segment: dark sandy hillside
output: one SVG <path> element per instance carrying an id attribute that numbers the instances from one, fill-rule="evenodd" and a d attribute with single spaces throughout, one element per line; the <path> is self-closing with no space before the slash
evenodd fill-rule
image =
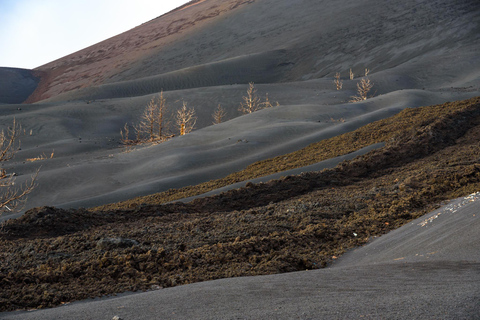
<path id="1" fill-rule="evenodd" d="M 216 1 L 193 1 L 188 5 L 161 16 L 131 30 L 80 51 L 40 67 L 35 70 L 42 80 L 37 90 L 27 102 L 33 102 L 56 96 L 61 93 L 86 87 L 125 80 L 126 76 L 118 75 L 124 72 L 141 74 L 134 77 L 138 78 L 163 73 L 156 70 L 145 71 L 145 68 L 150 69 L 146 62 L 151 60 L 151 56 L 164 55 L 160 51 L 166 46 L 182 42 L 185 37 L 194 37 L 199 30 L 212 23 L 212 20 L 224 19 L 237 9 L 252 2 L 251 0 L 238 0 Z M 176 52 L 177 59 L 183 56 L 184 64 L 192 65 L 188 55 L 184 56 Z M 166 65 L 174 66 L 170 60 Z M 193 47 L 186 50 L 194 50 Z"/>
<path id="2" fill-rule="evenodd" d="M 410 110 L 390 119 L 361 128 L 353 133 L 359 141 L 375 140 L 385 132 L 394 132 L 384 147 L 353 160 L 342 163 L 333 169 L 292 176 L 262 184 L 253 184 L 212 197 L 198 199 L 188 204 L 176 203 L 165 205 L 151 203 L 129 208 L 87 210 L 64 210 L 46 207 L 31 210 L 20 218 L 3 223 L 0 233 L 1 256 L 0 277 L 0 305 L 3 311 L 27 308 L 49 307 L 75 300 L 118 292 L 155 289 L 226 277 L 267 274 L 321 268 L 349 249 L 365 243 L 371 238 L 398 227 L 438 206 L 443 201 L 472 193 L 480 188 L 480 99 L 476 99 Z M 343 148 L 349 148 L 349 134 L 343 138 Z M 271 161 L 279 164 L 281 158 Z"/>
<path id="3" fill-rule="evenodd" d="M 343 0 L 333 3 L 323 1 L 287 0 L 208 0 L 193 2 L 189 5 L 155 19 L 122 34 L 35 69 L 41 80 L 40 85 L 28 101 L 33 102 L 55 97 L 64 92 L 61 99 L 94 99 L 141 95 L 167 90 L 172 90 L 250 82 L 267 83 L 318 79 L 352 68 L 356 75 L 362 73 L 366 66 L 376 73 L 416 60 L 427 62 L 424 58 L 435 59 L 436 55 L 445 56 L 445 48 L 452 54 L 461 47 L 466 55 L 478 40 L 478 15 L 479 5 L 477 1 L 384 1 L 381 6 L 374 0 L 354 1 Z M 400 85 L 428 86 L 422 74 L 414 71 Z M 82 88 L 93 88 L 76 92 Z"/>
<path id="4" fill-rule="evenodd" d="M 40 79 L 35 76 L 31 70 L 14 68 L 0 68 L 0 104 L 18 104 L 24 102 L 33 92 L 36 89 Z"/>
<path id="5" fill-rule="evenodd" d="M 27 134 L 21 138 L 22 147 L 11 162 L 4 164 L 6 170 L 17 175 L 19 183 L 25 181 L 41 167 L 38 179 L 39 186 L 30 196 L 25 209 L 41 206 L 82 207 L 99 206 L 224 178 L 256 162 L 296 151 L 310 144 L 353 131 L 369 123 L 395 115 L 405 109 L 467 99 L 480 95 L 480 62 L 478 58 L 480 13 L 478 1 L 386 1 L 378 6 L 378 1 L 248 0 L 206 0 L 196 2 L 155 19 L 122 34 L 40 67 L 32 72 L 41 79 L 29 101 L 20 107 L 16 104 L 4 104 L 0 110 L 0 127 L 7 128 L 16 118 Z M 125 151 L 120 141 L 120 131 L 126 123 L 131 127 L 138 123 L 147 104 L 163 90 L 167 103 L 166 119 L 170 124 L 167 131 L 173 138 L 161 144 L 145 144 Z M 252 80 L 261 99 L 267 96 L 279 106 L 244 115 L 238 109 Z M 183 102 L 195 110 L 197 119 L 193 133 L 180 137 L 175 118 Z M 365 73 L 369 69 L 368 78 L 374 85 L 368 99 L 354 103 L 349 102 Z M 212 116 L 219 104 L 227 113 L 222 123 L 212 126 Z M 344 84 L 338 91 L 332 78 L 338 71 Z M 36 161 L 28 160 L 53 154 L 53 158 Z M 350 68 L 354 74 L 352 80 L 349 75 Z"/>

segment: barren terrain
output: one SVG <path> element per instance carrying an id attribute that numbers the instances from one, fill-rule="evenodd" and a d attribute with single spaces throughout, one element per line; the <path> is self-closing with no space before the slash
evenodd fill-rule
<path id="1" fill-rule="evenodd" d="M 366 243 L 371 238 L 397 228 L 435 208 L 442 201 L 473 193 L 480 187 L 480 149 L 478 145 L 480 130 L 480 99 L 413 110 L 362 128 L 352 133 L 359 142 L 375 139 L 383 132 L 394 133 L 384 147 L 331 169 L 287 177 L 265 183 L 253 184 L 215 196 L 195 200 L 189 203 L 162 204 L 162 198 L 132 207 L 130 203 L 117 204 L 115 209 L 101 208 L 89 210 L 64 210 L 47 207 L 30 210 L 20 218 L 4 223 L 0 234 L 3 251 L 0 283 L 3 287 L 1 304 L 5 310 L 51 307 L 70 301 L 120 292 L 152 289 L 228 277 L 278 273 L 321 268 L 326 266 L 347 250 Z M 349 134 L 341 137 L 344 149 L 350 147 Z M 302 159 L 300 151 L 291 155 L 292 160 Z"/>
<path id="2" fill-rule="evenodd" d="M 56 78 L 42 76 L 33 96 L 47 94 L 50 98 L 31 104 L 4 104 L 0 110 L 0 125 L 9 126 L 15 117 L 27 134 L 21 138 L 22 148 L 5 168 L 18 175 L 18 181 L 26 180 L 41 166 L 38 182 L 41 187 L 31 194 L 25 210 L 38 206 L 91 207 L 197 184 L 225 177 L 255 162 L 298 150 L 310 144 L 351 131 L 374 121 L 389 117 L 405 109 L 465 99 L 478 96 L 480 67 L 478 58 L 479 10 L 477 1 L 452 2 L 448 1 L 394 3 L 378 6 L 376 1 L 328 3 L 313 1 L 223 1 L 209 0 L 159 17 L 125 33 L 38 68 L 34 72 L 60 73 Z M 170 132 L 178 136 L 162 144 L 140 146 L 127 154 L 120 144 L 120 131 L 126 123 L 135 124 L 149 101 L 163 90 L 167 102 L 167 117 L 173 125 L 175 112 L 185 100 L 198 116 L 195 131 L 179 138 L 178 129 L 171 125 Z M 250 81 L 254 82 L 261 99 L 268 93 L 270 100 L 279 102 L 280 106 L 242 116 L 238 109 Z M 370 70 L 368 77 L 374 84 L 370 99 L 355 103 L 349 103 L 366 68 Z M 169 35 L 167 26 L 173 21 L 180 20 L 186 23 L 212 11 L 220 14 L 200 21 Z M 226 111 L 225 123 L 212 126 L 212 115 L 219 103 Z M 121 69 L 111 62 L 124 56 L 126 51 L 133 64 Z M 344 89 L 337 91 L 333 82 L 335 72 L 341 72 Z M 53 153 L 53 159 L 33 163 L 25 160 Z M 349 17 L 341 24 L 337 23 L 336 16 Z M 53 79 L 46 91 L 42 89 L 47 79 Z M 348 75 L 350 67 L 356 76 L 352 81 Z M 68 91 L 65 85 L 81 88 Z M 106 79 L 100 81 L 93 70 Z M 155 34 L 167 33 L 157 40 Z"/>
<path id="3" fill-rule="evenodd" d="M 411 223 L 456 198 L 479 192 L 480 174 L 479 124 L 480 64 L 478 57 L 480 26 L 480 4 L 476 1 L 379 1 L 253 0 L 205 0 L 192 2 L 131 30 L 33 70 L 0 68 L 0 127 L 7 128 L 16 120 L 24 128 L 15 158 L 1 166 L 22 184 L 40 168 L 36 187 L 20 212 L 0 215 L 0 312 L 0 318 L 49 319 L 67 309 L 96 318 L 108 316 L 100 306 L 160 299 L 171 304 L 161 312 L 164 317 L 193 318 L 225 318 L 258 318 L 262 313 L 255 301 L 262 301 L 269 318 L 313 317 L 428 318 L 467 318 L 478 313 L 478 282 L 465 279 L 478 279 L 478 216 L 467 210 L 456 218 L 448 237 L 411 227 Z M 127 148 L 121 143 L 120 129 L 136 124 L 149 101 L 162 92 L 167 101 L 168 133 L 174 137 L 162 143 L 146 143 Z M 217 310 L 184 308 L 193 291 L 227 292 L 231 283 L 250 305 L 235 304 L 233 297 L 210 302 Z M 245 115 L 238 110 L 250 82 L 254 82 L 259 97 L 280 105 Z M 135 290 L 150 290 L 142 295 L 130 295 L 82 308 L 82 303 L 30 313 L 6 312 L 21 309 L 48 308 L 79 300 Z M 269 281 L 295 282 L 297 276 L 305 286 L 291 286 L 309 302 L 305 305 L 299 300 L 280 311 L 285 302 L 267 299 L 289 293 L 284 289 L 268 290 Z M 184 101 L 196 111 L 197 121 L 194 131 L 181 137 L 174 123 L 175 114 Z M 422 254 L 423 259 L 397 262 L 406 243 L 421 251 L 450 238 L 453 244 Z M 222 278 L 265 275 L 330 267 L 314 273 L 296 273 L 258 278 L 263 287 L 252 293 L 252 277 L 192 284 Z M 374 83 L 367 100 L 350 103 L 363 77 Z M 384 236 L 371 240 L 401 226 L 392 248 L 372 249 Z M 379 276 L 371 295 L 394 310 L 365 301 L 369 288 L 364 279 Z M 132 318 L 149 319 L 157 302 L 146 308 L 124 310 Z M 400 298 L 393 289 L 408 293 L 410 283 L 419 283 L 411 301 L 395 304 Z M 354 255 L 337 264 L 338 256 L 366 243 L 365 256 Z M 219 104 L 227 111 L 223 123 L 212 125 L 212 115 Z M 310 298 L 327 292 L 328 312 Z M 329 285 L 321 291 L 307 285 L 309 276 Z M 443 232 L 450 220 L 444 215 L 431 224 Z M 432 274 L 451 279 L 453 292 Z M 344 86 L 338 91 L 333 81 L 338 71 Z M 364 308 L 376 306 L 377 316 Z M 340 292 L 353 292 L 352 301 Z M 209 294 L 196 298 L 199 305 Z M 342 303 L 334 304 L 337 292 Z"/>

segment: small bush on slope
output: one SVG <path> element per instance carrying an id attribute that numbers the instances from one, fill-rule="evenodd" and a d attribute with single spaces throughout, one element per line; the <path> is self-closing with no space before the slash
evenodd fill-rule
<path id="1" fill-rule="evenodd" d="M 256 94 L 257 90 L 254 86 L 254 82 L 250 82 L 247 91 L 247 95 L 243 97 L 243 102 L 240 104 L 239 111 L 244 114 L 252 113 L 256 111 L 260 110 L 264 108 L 269 108 L 275 106 L 279 106 L 278 102 L 275 103 L 275 105 L 270 102 L 267 92 L 264 103 Z"/>
<path id="2" fill-rule="evenodd" d="M 366 77 L 365 77 L 361 79 L 361 80 L 357 85 L 357 94 L 356 96 L 352 96 L 350 102 L 355 102 L 367 100 L 369 96 L 369 93 L 373 87 L 373 83 Z M 366 73 L 368 74 L 367 70 Z"/>

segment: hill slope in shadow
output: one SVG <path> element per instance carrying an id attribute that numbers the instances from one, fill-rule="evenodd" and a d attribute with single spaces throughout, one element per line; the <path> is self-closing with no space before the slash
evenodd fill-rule
<path id="1" fill-rule="evenodd" d="M 15 68 L 10 68 L 0 67 L 0 104 L 18 104 L 24 102 L 34 91 L 36 89 L 40 79 L 36 77 L 31 70 Z"/>

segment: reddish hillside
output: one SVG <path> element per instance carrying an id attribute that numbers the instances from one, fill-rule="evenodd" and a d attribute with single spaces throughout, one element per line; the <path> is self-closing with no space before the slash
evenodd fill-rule
<path id="1" fill-rule="evenodd" d="M 35 91 L 26 102 L 31 103 L 46 99 L 67 91 L 107 83 L 114 76 L 125 70 L 131 70 L 134 64 L 139 63 L 151 56 L 157 54 L 159 50 L 182 37 L 189 35 L 210 22 L 213 18 L 221 16 L 246 4 L 252 3 L 252 0 L 204 1 L 191 1 L 185 5 L 168 13 L 121 34 L 47 64 L 35 69 L 35 75 L 41 78 L 41 82 Z"/>
<path id="2" fill-rule="evenodd" d="M 367 0 L 361 2 L 347 1 L 341 4 L 321 1 L 223 0 L 191 1 L 183 6 L 124 33 L 40 67 L 35 70 L 43 80 L 27 102 L 35 102 L 53 97 L 57 100 L 90 100 L 143 95 L 166 91 L 232 84 L 289 82 L 328 78 L 337 72 L 351 68 L 356 75 L 363 73 L 366 67 L 371 68 L 371 74 L 401 66 L 407 62 L 419 64 L 411 69 L 401 88 L 424 88 L 432 85 L 452 87 L 451 82 L 425 83 L 425 79 L 442 79 L 439 75 L 434 75 L 430 72 L 451 73 L 456 86 L 469 86 L 475 74 L 468 76 L 458 68 L 465 68 L 469 74 L 475 68 L 476 48 L 473 39 L 478 38 L 478 1 L 464 1 L 453 4 L 444 0 L 396 3 L 384 3 L 380 9 L 377 1 Z M 439 70 L 438 62 L 445 58 L 447 70 Z M 104 93 L 93 90 L 75 90 L 92 86 Z M 452 63 L 453 56 L 463 63 Z M 426 67 L 431 70 L 425 74 L 422 70 Z M 370 18 L 373 12 L 378 12 L 374 19 Z M 349 17 L 342 21 L 338 17 Z M 457 74 L 462 76 L 455 80 Z"/>

